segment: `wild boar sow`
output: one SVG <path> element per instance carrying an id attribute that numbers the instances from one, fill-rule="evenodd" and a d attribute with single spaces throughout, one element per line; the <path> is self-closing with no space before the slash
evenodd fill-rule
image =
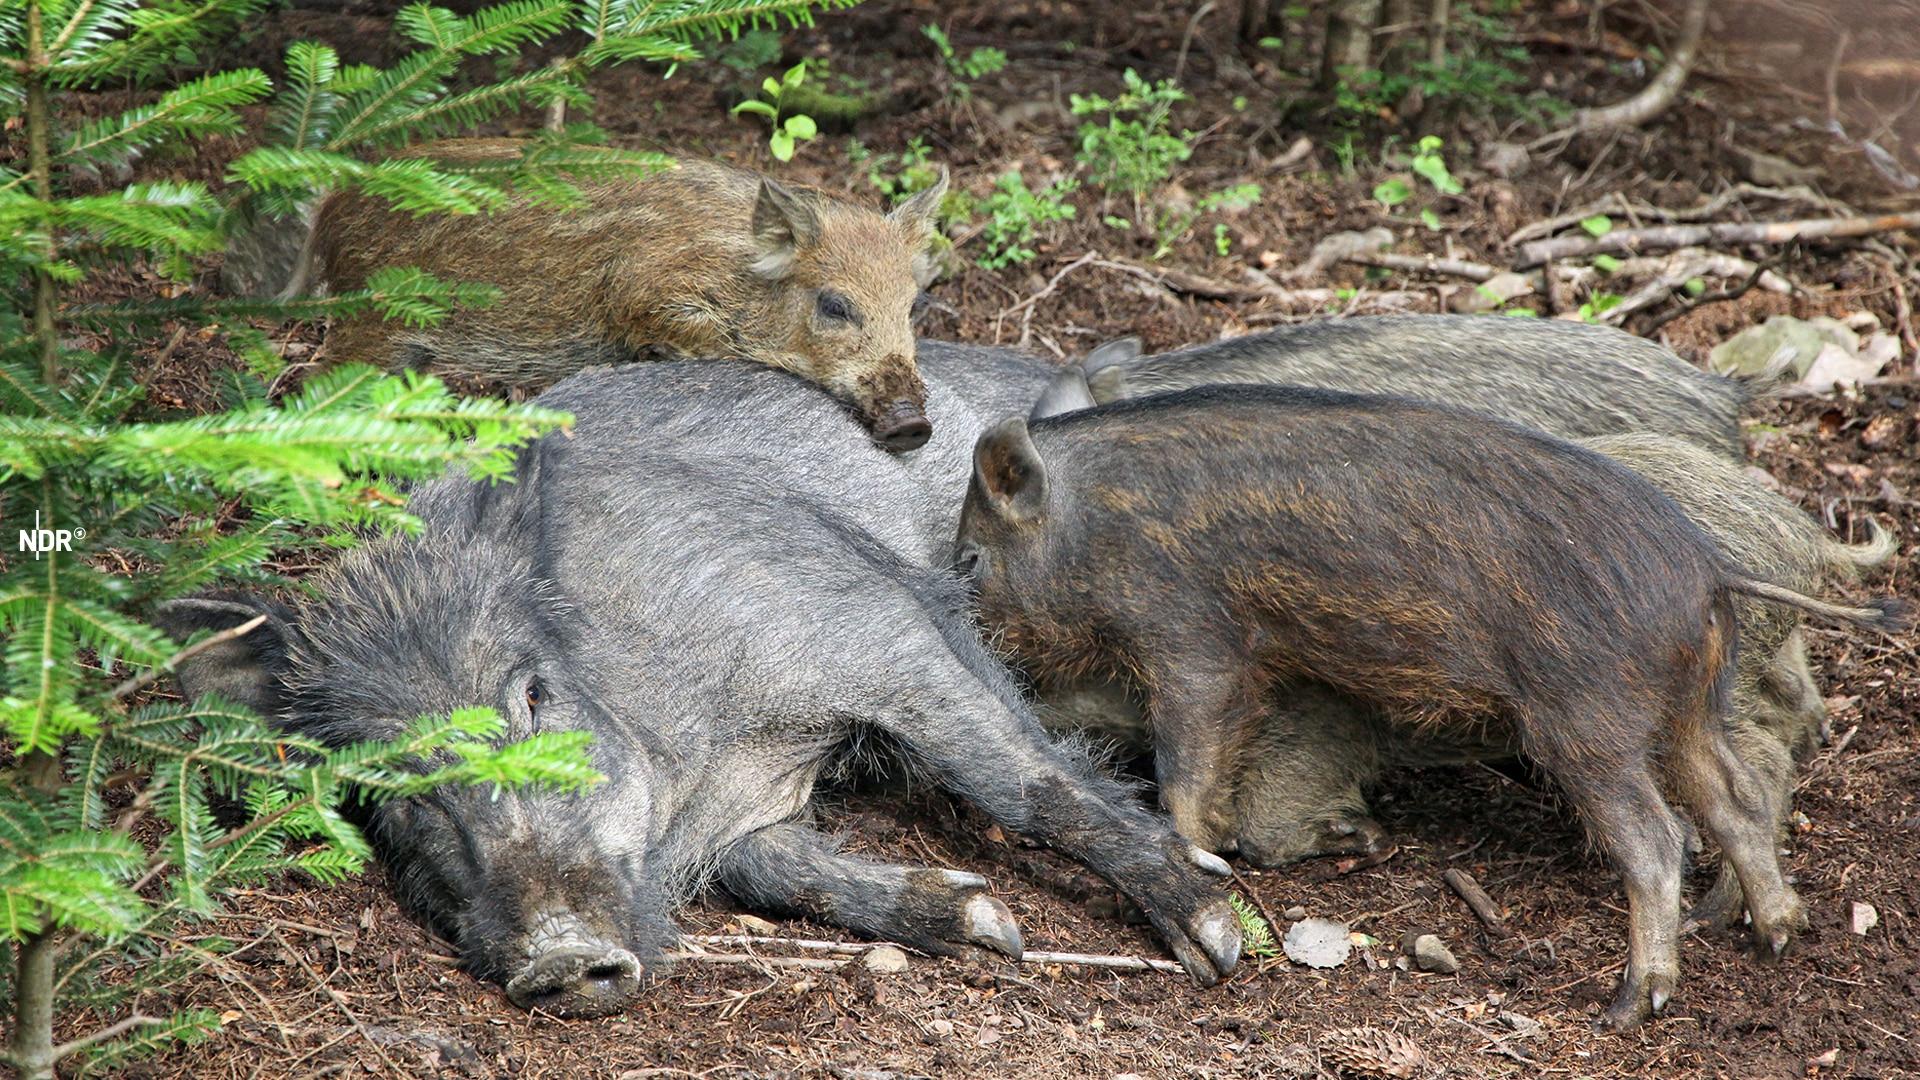
<path id="1" fill-rule="evenodd" d="M 813 789 L 863 735 L 880 734 L 1003 823 L 1059 846 L 1133 896 L 1196 979 L 1210 983 L 1236 966 L 1238 924 L 1207 874 L 1227 870 L 1042 730 L 1000 664 L 980 645 L 959 586 L 945 570 L 970 443 L 990 416 L 1038 394 L 1045 369 L 1018 354 L 929 344 L 929 405 L 950 434 L 907 458 L 883 453 L 825 397 L 792 377 L 743 364 L 670 362 L 584 372 L 539 399 L 576 415 L 574 434 L 548 437 L 523 452 L 514 484 L 487 485 L 456 474 L 422 487 L 409 502 L 424 532 L 370 542 L 315 579 L 313 599 L 291 608 L 237 595 L 172 604 L 164 616 L 177 634 L 230 626 L 267 613 L 268 624 L 181 667 L 188 693 L 219 692 L 335 744 L 392 735 L 411 718 L 475 704 L 497 708 L 514 733 L 586 729 L 607 784 L 578 797 L 450 789 L 374 810 L 369 826 L 400 896 L 455 941 L 472 971 L 503 983 L 513 1002 L 573 1016 L 610 1013 L 632 998 L 675 939 L 672 908 L 713 881 L 751 908 L 812 918 L 939 953 L 978 947 L 1019 956 L 1020 931 L 977 874 L 888 864 L 848 854 L 811 823 Z"/>
<path id="2" fill-rule="evenodd" d="M 1096 402 L 1103 403 L 1208 384 L 1263 383 L 1404 396 L 1486 412 L 1564 438 L 1650 431 L 1680 438 L 1738 460 L 1744 453 L 1738 418 L 1750 394 L 1742 383 L 1698 370 L 1658 344 L 1612 328 L 1559 321 L 1452 315 L 1403 315 L 1324 320 L 1150 356 L 1137 356 L 1137 343 L 1115 343 L 1094 351 L 1083 363 Z"/>
<path id="3" fill-rule="evenodd" d="M 1773 850 L 1775 813 L 1769 788 L 1732 750 L 1722 724 L 1736 641 L 1734 595 L 1759 596 L 1877 625 L 1891 616 L 1878 609 L 1837 608 L 1744 575 L 1663 495 L 1622 466 L 1543 434 L 1467 412 L 1397 399 L 1244 385 L 1196 389 L 1038 421 L 1008 420 L 981 437 L 954 554 L 956 568 L 975 583 L 979 616 L 1012 658 L 1039 680 L 1116 678 L 1136 685 L 1149 711 L 1162 796 L 1181 832 L 1205 848 L 1223 840 L 1234 763 L 1256 731 L 1275 683 L 1297 677 L 1326 683 L 1416 732 L 1492 734 L 1553 774 L 1624 878 L 1631 906 L 1628 970 L 1607 1021 L 1628 1028 L 1664 1006 L 1674 989 L 1684 829 L 1660 791 L 1664 777 L 1735 866 L 1763 953 L 1778 954 L 1804 919 Z"/>
<path id="4" fill-rule="evenodd" d="M 317 211 L 311 243 L 321 276 L 332 289 L 358 288 L 383 266 L 413 266 L 452 280 L 484 282 L 503 290 L 491 306 L 459 312 L 432 330 L 412 329 L 370 316 L 340 322 L 328 335 L 332 356 L 391 366 L 423 366 L 507 384 L 541 387 L 587 366 L 677 355 L 747 360 L 791 372 L 821 387 L 853 410 L 883 446 L 902 451 L 923 445 L 930 433 L 910 322 L 913 305 L 928 274 L 926 252 L 945 179 L 885 215 L 812 191 L 791 189 L 767 177 L 708 162 L 682 159 L 676 167 L 637 179 L 587 183 L 585 208 L 567 210 L 523 201 L 484 218 L 409 215 L 358 191 L 333 195 Z M 424 146 L 413 153 L 454 162 L 518 157 L 521 145 L 510 140 L 456 140 Z"/>

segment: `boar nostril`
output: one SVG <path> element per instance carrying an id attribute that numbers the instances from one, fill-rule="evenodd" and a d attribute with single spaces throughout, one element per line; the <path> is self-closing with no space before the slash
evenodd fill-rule
<path id="1" fill-rule="evenodd" d="M 507 982 L 507 994 L 514 1004 L 527 1009 L 538 1008 L 558 1016 L 576 1018 L 603 1016 L 619 1010 L 638 993 L 640 966 L 634 956 L 625 949 L 610 946 L 574 945 L 547 952 L 531 961 L 521 973 Z"/>
<path id="2" fill-rule="evenodd" d="M 919 409 L 903 402 L 889 410 L 881 421 L 873 426 L 875 438 L 888 451 L 897 453 L 919 448 L 927 442 L 932 432 L 932 425 Z"/>

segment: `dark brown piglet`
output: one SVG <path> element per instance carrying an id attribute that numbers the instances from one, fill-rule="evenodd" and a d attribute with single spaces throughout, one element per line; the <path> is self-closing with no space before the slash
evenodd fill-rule
<path id="1" fill-rule="evenodd" d="M 1662 795 L 1663 780 L 1724 850 L 1739 876 L 1762 954 L 1778 955 L 1805 918 L 1777 863 L 1771 788 L 1729 746 L 1723 720 L 1734 669 L 1736 593 L 1875 626 L 1894 619 L 1893 606 L 1845 609 L 1746 576 L 1663 493 L 1604 456 L 1503 421 L 1407 400 L 1292 388 L 1238 386 L 1184 391 L 1036 421 L 1006 420 L 979 439 L 954 562 L 975 584 L 980 618 L 1035 681 L 1079 683 L 1118 678 L 1146 701 L 1163 801 L 1183 834 L 1205 847 L 1224 840 L 1235 761 L 1258 729 L 1269 695 L 1282 680 L 1313 679 L 1365 704 L 1409 732 L 1497 741 L 1534 760 L 1556 779 L 1625 880 L 1631 908 L 1628 972 L 1606 1021 L 1624 1029 L 1665 1007 L 1678 977 L 1676 947 L 1685 829 Z"/>

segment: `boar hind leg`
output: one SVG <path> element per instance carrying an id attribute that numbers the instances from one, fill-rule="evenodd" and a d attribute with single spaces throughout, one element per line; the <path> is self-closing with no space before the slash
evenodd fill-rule
<path id="1" fill-rule="evenodd" d="M 1668 767 L 1675 785 L 1706 832 L 1722 848 L 1722 856 L 1737 876 L 1751 920 L 1756 952 L 1763 959 L 1777 958 L 1806 921 L 1801 903 L 1784 881 L 1777 853 L 1782 790 L 1790 776 L 1790 760 L 1775 760 L 1775 771 L 1785 770 L 1787 776 L 1770 776 L 1750 766 L 1727 737 L 1724 726 L 1708 715 L 1677 724 Z"/>
<path id="2" fill-rule="evenodd" d="M 1204 876 L 1229 873 L 1227 865 L 1178 837 L 1164 820 L 1140 807 L 1129 789 L 1103 776 L 1085 753 L 1053 743 L 971 629 L 952 617 L 940 624 L 941 641 L 907 643 L 919 648 L 908 679 L 894 686 L 871 711 L 942 782 L 1007 827 L 1024 832 L 1083 862 L 1138 903 L 1195 982 L 1209 986 L 1235 968 L 1242 948 L 1238 924 L 1224 896 Z"/>
<path id="3" fill-rule="evenodd" d="M 1230 819 L 1233 780 L 1243 751 L 1259 729 L 1264 702 L 1264 685 L 1237 672 L 1218 671 L 1170 657 L 1147 676 L 1150 693 L 1149 715 L 1153 733 L 1156 776 L 1162 804 L 1181 834 L 1206 851 L 1231 850 L 1231 841 L 1237 834 Z"/>
<path id="4" fill-rule="evenodd" d="M 835 839 L 800 824 L 788 823 L 766 827 L 740 840 L 723 856 L 718 880 L 745 906 L 778 914 L 812 918 L 876 939 L 898 942 L 934 955 L 952 955 L 974 945 L 1017 959 L 1024 949 L 1018 927 L 1005 905 L 986 894 L 986 879 L 972 873 L 891 865 L 839 852 Z"/>
<path id="5" fill-rule="evenodd" d="M 1303 688 L 1281 691 L 1282 703 L 1266 716 L 1252 742 L 1236 788 L 1233 807 L 1240 855 L 1255 866 L 1270 868 L 1317 856 L 1378 853 L 1391 845 L 1387 832 L 1371 818 L 1363 794 L 1381 770 L 1377 728 L 1356 706 L 1328 692 Z"/>
<path id="6" fill-rule="evenodd" d="M 1754 719 L 1753 712 L 1771 708 L 1756 694 L 1743 691 L 1735 694 L 1735 712 L 1726 719 L 1727 737 L 1736 755 L 1751 768 L 1774 801 L 1771 811 L 1775 820 L 1774 840 L 1784 839 L 1786 815 L 1790 809 L 1795 770 L 1791 751 L 1774 732 L 1772 725 Z M 1686 929 L 1728 929 L 1739 923 L 1746 909 L 1744 890 L 1731 862 L 1723 854 L 1715 880 L 1709 890 L 1697 901 L 1687 916 Z"/>
<path id="7" fill-rule="evenodd" d="M 1677 984 L 1680 882 L 1684 859 L 1685 828 L 1663 798 L 1644 748 L 1630 746 L 1630 740 L 1587 737 L 1552 738 L 1553 732 L 1535 729 L 1525 749 L 1558 780 L 1569 799 L 1574 803 L 1590 835 L 1621 874 L 1629 902 L 1629 957 L 1619 992 L 1599 1022 L 1616 1031 L 1627 1030 L 1664 1009 Z M 1590 724 L 1545 725 L 1569 736 L 1606 732 L 1604 725 Z"/>

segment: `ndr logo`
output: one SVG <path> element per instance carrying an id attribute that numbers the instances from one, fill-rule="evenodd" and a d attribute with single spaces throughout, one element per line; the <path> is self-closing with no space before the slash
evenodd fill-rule
<path id="1" fill-rule="evenodd" d="M 43 553 L 71 551 L 73 541 L 84 539 L 86 534 L 84 527 L 70 530 L 42 528 L 40 513 L 35 511 L 35 528 L 28 530 L 18 530 L 18 550 L 22 552 L 33 551 L 37 562 Z"/>

